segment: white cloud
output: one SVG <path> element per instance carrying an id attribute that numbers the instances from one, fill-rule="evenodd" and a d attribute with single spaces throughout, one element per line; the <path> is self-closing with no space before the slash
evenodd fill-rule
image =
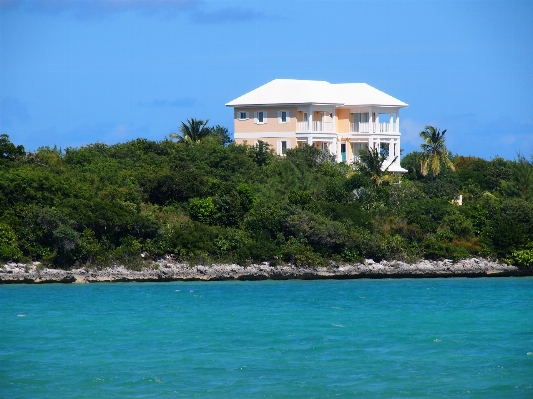
<path id="1" fill-rule="evenodd" d="M 177 12 L 188 12 L 193 23 L 208 24 L 235 23 L 267 18 L 274 18 L 260 11 L 249 8 L 237 7 L 226 7 L 208 10 L 206 1 L 202 0 L 0 0 L 0 10 L 5 10 L 21 8 L 26 11 L 49 14 L 71 13 L 80 19 L 99 18 L 123 12 L 132 11 L 148 14 L 162 13 L 167 16 Z"/>
<path id="2" fill-rule="evenodd" d="M 76 16 L 82 18 L 92 18 L 131 10 L 136 11 L 148 12 L 167 11 L 186 11 L 197 6 L 201 2 L 197 0 L 36 0 L 0 0 L 0 9 L 19 8 L 19 7 L 29 11 L 51 14 L 57 14 L 65 12 L 71 12 Z"/>

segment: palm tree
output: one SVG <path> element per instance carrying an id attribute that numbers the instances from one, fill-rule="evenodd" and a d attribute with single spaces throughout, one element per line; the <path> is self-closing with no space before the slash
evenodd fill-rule
<path id="1" fill-rule="evenodd" d="M 187 120 L 187 124 L 181 121 L 180 133 L 171 133 L 170 136 L 171 139 L 177 139 L 181 143 L 192 144 L 200 142 L 204 138 L 212 133 L 210 129 L 206 127 L 209 120 L 204 121 L 193 118 Z"/>
<path id="2" fill-rule="evenodd" d="M 446 130 L 441 131 L 437 128 L 430 126 L 426 126 L 424 130 L 418 135 L 424 140 L 424 144 L 420 144 L 423 151 L 421 162 L 421 174 L 424 176 L 431 172 L 432 179 L 440 173 L 441 164 L 449 168 L 453 171 L 456 170 L 448 157 L 450 153 L 449 152 L 444 144 L 445 140 L 444 136 L 446 132 Z"/>
<path id="3" fill-rule="evenodd" d="M 362 174 L 372 180 L 376 186 L 380 186 L 384 182 L 389 180 L 389 176 L 388 169 L 396 159 L 396 158 L 385 168 L 383 168 L 383 164 L 387 159 L 387 155 L 382 153 L 376 148 L 372 148 L 368 149 L 361 149 L 359 152 L 359 160 L 357 167 Z"/>

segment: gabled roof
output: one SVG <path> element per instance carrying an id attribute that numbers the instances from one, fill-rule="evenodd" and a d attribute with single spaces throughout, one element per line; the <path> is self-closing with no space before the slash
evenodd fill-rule
<path id="1" fill-rule="evenodd" d="M 349 106 L 373 105 L 382 106 L 407 107 L 407 104 L 367 84 L 363 83 L 332 84 L 325 81 L 297 80 L 289 79 L 276 79 L 268 83 L 227 103 L 226 106 L 237 106 L 270 105 L 282 104 L 286 105 L 293 104 L 323 104 Z"/>

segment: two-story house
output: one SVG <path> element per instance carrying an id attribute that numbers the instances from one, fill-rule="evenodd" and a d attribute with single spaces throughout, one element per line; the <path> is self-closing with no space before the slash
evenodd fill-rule
<path id="1" fill-rule="evenodd" d="M 333 84 L 323 81 L 276 79 L 225 104 L 234 108 L 234 139 L 237 144 L 246 143 L 253 146 L 259 139 L 270 144 L 279 155 L 283 155 L 286 149 L 306 144 L 318 147 L 328 151 L 335 156 L 338 162 L 357 162 L 360 148 L 376 148 L 388 157 L 383 166 L 394 172 L 407 172 L 400 165 L 400 123 L 399 110 L 408 105 L 399 100 L 364 83 Z"/>

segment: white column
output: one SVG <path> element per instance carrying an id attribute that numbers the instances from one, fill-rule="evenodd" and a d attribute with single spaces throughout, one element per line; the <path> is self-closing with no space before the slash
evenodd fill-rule
<path id="1" fill-rule="evenodd" d="M 373 120 L 372 115 L 373 117 L 372 108 L 369 108 L 369 132 L 370 134 L 374 133 L 374 127 Z"/>
<path id="2" fill-rule="evenodd" d="M 399 112 L 400 110 L 398 109 L 396 116 L 396 129 L 397 129 L 396 131 L 399 135 L 400 131 L 400 117 Z"/>
<path id="3" fill-rule="evenodd" d="M 308 120 L 308 127 L 309 127 L 308 131 L 311 132 L 313 131 L 313 111 L 311 106 L 309 107 Z"/>
<path id="4" fill-rule="evenodd" d="M 393 130 L 393 113 L 390 113 L 389 116 L 389 132 L 392 132 Z"/>
<path id="5" fill-rule="evenodd" d="M 336 109 L 337 108 L 333 107 L 332 118 L 332 126 L 333 132 L 336 132 Z"/>

